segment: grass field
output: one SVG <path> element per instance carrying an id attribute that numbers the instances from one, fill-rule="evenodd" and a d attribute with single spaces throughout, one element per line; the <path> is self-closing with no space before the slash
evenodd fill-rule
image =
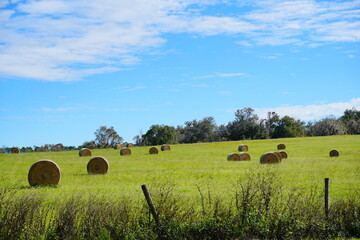
<path id="1" fill-rule="evenodd" d="M 1 173 L 0 178 L 0 239 L 269 239 L 335 239 L 360 238 L 360 135 L 357 136 L 339 136 L 210 143 L 202 143 L 182 145 L 172 145 L 171 150 L 154 155 L 148 153 L 149 147 L 133 147 L 131 156 L 120 156 L 119 150 L 109 149 L 94 149 L 92 157 L 79 157 L 78 151 L 12 154 L 0 154 Z M 55 161 L 61 169 L 61 181 L 57 187 L 30 187 L 27 177 L 30 166 L 39 159 L 49 159 Z M 105 175 L 88 175 L 86 168 L 88 161 L 95 156 L 103 156 L 110 162 L 110 171 Z M 277 150 L 278 143 L 284 143 L 289 157 L 278 164 L 260 164 L 260 157 L 263 153 Z M 150 215 L 141 190 L 141 184 L 147 184 L 149 188 L 159 215 L 159 223 L 155 224 Z M 227 156 L 231 153 L 236 152 L 240 144 L 248 144 L 251 161 L 227 161 Z M 331 201 L 329 214 L 325 215 L 323 198 L 324 178 L 331 178 L 330 190 Z M 331 158 L 328 153 L 333 149 L 340 151 L 340 156 Z"/>
<path id="2" fill-rule="evenodd" d="M 331 197 L 338 198 L 358 195 L 360 190 L 360 135 L 342 136 L 295 138 L 268 140 L 257 140 L 232 142 L 205 143 L 172 145 L 170 150 L 150 155 L 148 151 L 150 147 L 133 147 L 131 156 L 120 156 L 119 150 L 109 149 L 98 149 L 92 150 L 92 156 L 103 156 L 110 162 L 110 169 L 107 175 L 88 175 L 86 166 L 91 157 L 79 157 L 78 151 L 10 154 L 0 154 L 1 175 L 0 188 L 8 187 L 19 189 L 21 194 L 41 194 L 58 195 L 98 193 L 115 195 L 124 195 L 134 198 L 142 198 L 141 185 L 146 184 L 151 188 L 156 185 L 171 182 L 178 193 L 186 197 L 199 196 L 198 187 L 205 188 L 218 195 L 226 195 L 237 181 L 243 181 L 252 173 L 267 171 L 271 169 L 279 177 L 279 181 L 286 187 L 290 188 L 294 187 L 301 188 L 318 187 L 322 189 L 324 178 L 331 178 Z M 39 159 L 49 159 L 55 161 L 61 169 L 61 182 L 56 188 L 42 187 L 31 188 L 27 180 L 27 176 L 30 166 Z M 289 157 L 283 160 L 281 164 L 260 164 L 260 156 L 264 153 L 270 151 L 276 151 L 278 143 L 284 143 Z M 249 146 L 250 161 L 235 162 L 226 160 L 229 153 L 237 152 L 239 144 L 245 144 Z M 340 156 L 331 158 L 328 152 L 333 149 L 340 151 Z"/>

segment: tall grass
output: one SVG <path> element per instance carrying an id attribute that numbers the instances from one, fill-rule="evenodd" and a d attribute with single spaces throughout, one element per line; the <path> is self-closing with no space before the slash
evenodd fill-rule
<path id="1" fill-rule="evenodd" d="M 355 136 L 341 136 L 231 142 L 173 145 L 169 151 L 153 155 L 148 154 L 148 147 L 133 147 L 131 156 L 120 156 L 119 151 L 112 149 L 93 149 L 93 156 L 103 156 L 110 162 L 110 169 L 106 175 L 87 175 L 86 166 L 91 157 L 79 157 L 77 151 L 17 154 L 0 154 L 0 163 L 3 173 L 0 177 L 0 239 L 243 239 L 292 239 L 315 238 L 319 239 L 360 237 L 360 164 L 359 157 L 360 135 Z M 58 187 L 30 187 L 27 181 L 27 175 L 30 165 L 41 159 L 50 159 L 56 162 L 61 170 L 61 181 Z M 275 151 L 278 143 L 284 143 L 289 157 L 280 164 L 274 165 L 264 165 L 259 163 L 260 155 L 268 151 Z M 160 225 L 156 225 L 152 218 L 140 188 L 141 184 L 147 184 L 150 189 L 155 205 L 160 216 Z M 237 151 L 239 144 L 247 144 L 252 160 L 241 162 L 226 161 L 228 154 Z M 331 211 L 329 217 L 325 217 L 323 203 L 323 182 L 325 177 L 330 178 Z M 330 158 L 328 154 L 331 149 L 337 149 L 340 153 L 339 158 Z"/>
<path id="2" fill-rule="evenodd" d="M 20 195 L 15 192 L 19 190 L 3 189 L 0 193 L 0 239 L 302 239 L 306 238 L 317 239 L 345 238 L 360 237 L 360 198 L 343 199 L 332 202 L 329 217 L 325 217 L 323 203 L 323 191 L 314 187 L 308 190 L 294 188 L 290 190 L 284 188 L 276 172 L 270 169 L 259 173 L 248 173 L 246 180 L 240 179 L 236 182 L 226 196 L 217 195 L 211 188 L 203 188 L 198 185 L 198 197 L 191 200 L 184 198 L 176 189 L 176 183 L 170 181 L 159 183 L 150 189 L 160 220 L 160 224 L 156 225 L 151 216 L 144 198 L 134 202 L 126 197 L 110 199 L 100 195 L 85 195 L 76 194 L 54 201 L 45 200 L 44 195 Z"/>

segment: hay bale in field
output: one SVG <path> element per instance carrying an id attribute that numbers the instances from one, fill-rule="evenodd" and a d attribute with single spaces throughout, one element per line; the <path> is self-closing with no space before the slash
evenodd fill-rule
<path id="1" fill-rule="evenodd" d="M 115 146 L 114 144 L 114 149 L 117 150 L 122 148 L 122 145 L 120 144 L 116 144 Z"/>
<path id="2" fill-rule="evenodd" d="M 18 147 L 15 147 L 11 148 L 11 153 L 14 154 L 19 154 L 20 153 L 20 149 Z"/>
<path id="3" fill-rule="evenodd" d="M 244 152 L 248 151 L 248 146 L 244 144 L 240 145 L 239 144 L 238 151 L 240 152 Z"/>
<path id="4" fill-rule="evenodd" d="M 288 157 L 287 153 L 284 151 L 278 151 L 278 152 L 281 156 L 283 160 L 284 158 L 287 159 Z"/>
<path id="5" fill-rule="evenodd" d="M 88 162 L 87 167 L 87 172 L 90 174 L 105 174 L 107 173 L 109 168 L 109 164 L 107 160 L 104 157 L 98 156 L 93 158 Z"/>
<path id="6" fill-rule="evenodd" d="M 277 156 L 279 159 L 281 163 L 282 160 L 282 155 L 278 152 L 274 152 Z"/>
<path id="7" fill-rule="evenodd" d="M 79 152 L 79 156 L 81 157 L 86 156 L 91 156 L 91 150 L 87 148 L 82 148 Z"/>
<path id="8" fill-rule="evenodd" d="M 93 145 L 89 146 L 88 148 L 91 150 L 95 149 L 95 146 Z"/>
<path id="9" fill-rule="evenodd" d="M 154 146 L 149 149 L 149 154 L 158 154 L 158 148 Z"/>
<path id="10" fill-rule="evenodd" d="M 286 148 L 285 144 L 278 144 L 277 147 L 278 150 L 282 150 L 286 149 Z"/>
<path id="11" fill-rule="evenodd" d="M 165 144 L 161 146 L 161 151 L 170 151 L 170 145 Z"/>
<path id="12" fill-rule="evenodd" d="M 132 144 L 134 143 L 127 143 L 126 146 L 128 148 L 135 146 Z"/>
<path id="13" fill-rule="evenodd" d="M 228 155 L 227 160 L 232 161 L 241 161 L 241 157 L 239 153 L 232 153 Z"/>
<path id="14" fill-rule="evenodd" d="M 250 155 L 248 153 L 242 152 L 240 153 L 239 154 L 242 161 L 250 161 L 251 159 Z"/>
<path id="15" fill-rule="evenodd" d="M 336 150 L 331 150 L 329 153 L 330 157 L 338 157 L 339 156 L 339 152 Z"/>
<path id="16" fill-rule="evenodd" d="M 28 181 L 31 186 L 38 185 L 58 185 L 60 178 L 61 174 L 60 173 L 60 169 L 56 163 L 50 160 L 40 160 L 36 162 L 30 167 L 30 169 L 28 175 Z"/>
<path id="17" fill-rule="evenodd" d="M 131 155 L 131 149 L 126 147 L 124 149 L 123 147 L 120 151 L 120 155 Z"/>
<path id="18" fill-rule="evenodd" d="M 266 152 L 268 153 L 264 153 L 260 158 L 260 162 L 261 164 L 265 164 L 280 163 L 281 161 L 278 156 L 278 155 L 273 152 Z"/>

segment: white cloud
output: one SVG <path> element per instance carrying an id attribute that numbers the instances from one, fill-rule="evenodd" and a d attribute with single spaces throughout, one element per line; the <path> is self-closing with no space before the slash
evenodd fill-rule
<path id="1" fill-rule="evenodd" d="M 194 87 L 202 87 L 200 88 L 204 87 L 208 87 L 208 85 L 206 84 L 195 84 L 191 86 Z"/>
<path id="2" fill-rule="evenodd" d="M 137 86 L 133 87 L 130 87 L 132 88 L 128 87 L 121 91 L 124 92 L 131 92 L 144 89 L 147 87 L 144 86 Z"/>
<path id="3" fill-rule="evenodd" d="M 229 91 L 220 91 L 222 92 L 218 92 L 218 94 L 223 95 L 230 95 L 233 93 Z"/>
<path id="4" fill-rule="evenodd" d="M 324 117 L 328 116 L 333 115 L 338 117 L 342 115 L 346 109 L 350 109 L 355 108 L 359 110 L 360 108 L 360 98 L 354 98 L 347 102 L 343 102 L 323 104 L 305 105 L 287 106 L 283 106 L 271 108 L 256 108 L 255 111 L 261 118 L 266 118 L 268 112 L 275 112 L 282 116 L 287 115 L 305 121 L 318 120 Z"/>
<path id="5" fill-rule="evenodd" d="M 80 110 L 80 108 L 76 107 L 63 107 L 55 108 L 43 107 L 42 109 L 41 107 L 41 111 L 51 113 L 68 112 L 72 112 Z"/>
<path id="6" fill-rule="evenodd" d="M 9 3 L 8 0 L 0 0 L 0 8 L 6 7 L 8 4 Z"/>
<path id="7" fill-rule="evenodd" d="M 217 73 L 216 76 L 221 77 L 230 77 L 243 76 L 247 74 L 244 73 Z"/>
<path id="8" fill-rule="evenodd" d="M 329 42 L 360 42 L 360 4 L 358 0 L 343 1 L 287 0 L 242 1 L 240 5 L 230 1 L 212 0 L 207 1 L 193 0 L 152 0 L 146 1 L 106 0 L 102 1 L 90 0 L 67 1 L 63 0 L 13 1 L 8 5 L 8 1 L 0 0 L 0 7 L 8 6 L 0 12 L 0 75 L 21 77 L 51 81 L 73 81 L 92 74 L 121 70 L 124 66 L 141 62 L 141 54 L 149 53 L 151 49 L 161 47 L 167 40 L 164 34 L 189 33 L 203 35 L 229 34 L 239 39 L 238 44 L 250 46 L 257 44 L 266 45 L 303 44 L 310 46 L 316 46 Z M 224 4 L 234 8 L 247 5 L 246 12 L 240 7 L 238 13 L 226 16 L 225 12 L 220 16 L 206 11 L 208 5 L 215 7 Z"/>
<path id="9" fill-rule="evenodd" d="M 238 73 L 219 73 L 204 75 L 196 77 L 196 79 L 202 79 L 218 77 L 223 78 L 234 77 L 241 76 L 245 76 L 248 74 L 240 72 Z"/>

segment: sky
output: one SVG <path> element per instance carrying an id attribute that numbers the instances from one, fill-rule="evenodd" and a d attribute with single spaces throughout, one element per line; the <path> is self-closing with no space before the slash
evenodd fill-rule
<path id="1" fill-rule="evenodd" d="M 241 0 L 78 0 L 74 1 L 62 0 L 0 0 L 0 146 L 36 146 L 61 143 L 67 146 L 78 146 L 95 138 L 94 132 L 101 126 L 113 127 L 126 142 L 132 142 L 135 135 L 144 134 L 154 124 L 176 126 L 182 126 L 186 121 L 199 120 L 209 116 L 214 117 L 216 124 L 226 124 L 236 119 L 234 114 L 237 109 L 251 107 L 263 119 L 268 111 L 274 111 L 281 116 L 287 115 L 303 121 L 314 121 L 330 116 L 340 117 L 346 109 L 360 109 L 360 0 L 261 0 L 257 1 Z"/>

